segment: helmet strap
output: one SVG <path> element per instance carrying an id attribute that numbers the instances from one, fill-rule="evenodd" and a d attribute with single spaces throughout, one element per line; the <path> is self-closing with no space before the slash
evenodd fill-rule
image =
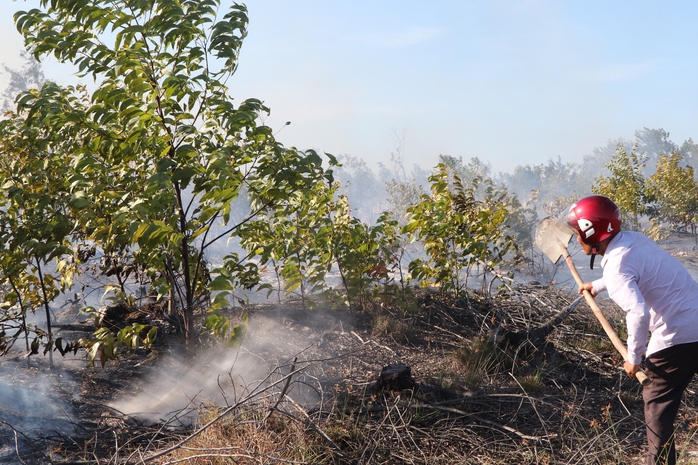
<path id="1" fill-rule="evenodd" d="M 597 247 L 593 245 L 590 258 L 590 269 L 593 270 L 594 268 L 594 264 L 595 258 L 598 252 L 597 251 Z"/>

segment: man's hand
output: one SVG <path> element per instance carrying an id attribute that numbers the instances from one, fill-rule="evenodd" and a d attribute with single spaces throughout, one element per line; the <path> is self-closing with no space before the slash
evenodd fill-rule
<path id="1" fill-rule="evenodd" d="M 594 291 L 593 287 L 592 282 L 585 282 L 580 286 L 578 290 L 578 294 L 582 294 L 585 290 L 589 292 L 594 299 L 598 294 Z"/>
<path id="2" fill-rule="evenodd" d="M 625 371 L 630 378 L 634 378 L 636 377 L 636 373 L 641 369 L 641 365 L 635 365 L 627 361 L 625 361 L 623 367 Z"/>

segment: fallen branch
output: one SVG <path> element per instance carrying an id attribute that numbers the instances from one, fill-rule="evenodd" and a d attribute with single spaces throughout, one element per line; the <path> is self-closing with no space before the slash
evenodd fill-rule
<path id="1" fill-rule="evenodd" d="M 539 347 L 544 344 L 547 337 L 555 328 L 559 324 L 566 319 L 568 315 L 572 313 L 578 305 L 583 299 L 583 297 L 579 297 L 566 308 L 560 311 L 545 323 L 533 328 L 527 328 L 522 331 L 511 331 L 500 324 L 494 332 L 493 337 L 494 341 L 499 345 L 509 345 L 513 347 L 518 347 L 524 343 L 529 342 L 535 347 Z"/>

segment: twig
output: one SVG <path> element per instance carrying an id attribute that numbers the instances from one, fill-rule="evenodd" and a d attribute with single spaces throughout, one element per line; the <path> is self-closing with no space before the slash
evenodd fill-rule
<path id="1" fill-rule="evenodd" d="M 233 458 L 231 459 L 239 458 L 243 458 L 252 459 L 256 458 L 252 455 L 246 454 L 213 454 L 209 453 L 207 454 L 200 454 L 189 456 L 171 461 L 164 462 L 164 465 L 168 465 L 180 463 L 185 462 L 189 462 L 193 459 L 204 458 Z"/>
<path id="2" fill-rule="evenodd" d="M 458 338 L 463 341 L 464 340 L 466 340 L 467 339 L 458 334 L 441 327 L 437 325 L 433 325 L 434 328 L 438 329 L 447 333 Z"/>
<path id="3" fill-rule="evenodd" d="M 17 457 L 21 463 L 25 463 L 22 459 L 20 455 L 19 446 L 19 435 L 25 438 L 30 445 L 38 452 L 41 453 L 48 462 L 53 464 L 54 463 L 48 455 L 41 451 L 27 435 L 13 427 L 10 423 L 0 420 L 0 424 L 6 425 L 8 427 L 13 431 L 15 444 L 15 448 Z"/>
<path id="4" fill-rule="evenodd" d="M 287 377 L 287 378 L 275 404 L 269 408 L 267 413 L 261 422 L 260 427 L 265 424 L 274 411 L 277 410 L 278 406 L 286 394 L 291 380 L 291 376 Z M 298 357 L 294 357 L 290 368 L 290 372 L 293 372 L 295 369 L 295 365 Z"/>
<path id="5" fill-rule="evenodd" d="M 368 343 L 372 343 L 377 346 L 394 354 L 395 352 L 394 350 L 389 347 L 379 344 L 372 340 L 364 341 L 355 331 L 351 331 L 351 334 L 358 338 L 360 342 L 364 345 Z"/>
<path id="6" fill-rule="evenodd" d="M 25 463 L 22 459 L 20 454 L 19 447 L 18 434 L 16 430 L 13 430 L 14 436 L 15 445 L 15 449 L 17 457 L 20 461 L 20 462 L 24 464 Z"/>
<path id="7" fill-rule="evenodd" d="M 367 343 L 354 331 L 349 332 L 356 337 L 362 344 L 363 344 Z"/>

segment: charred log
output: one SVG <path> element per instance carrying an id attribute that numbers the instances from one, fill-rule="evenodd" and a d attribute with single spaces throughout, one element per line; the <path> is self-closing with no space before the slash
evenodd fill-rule
<path id="1" fill-rule="evenodd" d="M 379 391 L 389 390 L 390 391 L 401 391 L 407 389 L 413 389 L 415 386 L 415 381 L 412 377 L 411 372 L 411 368 L 403 363 L 400 362 L 383 367 L 383 368 L 376 383 L 376 389 Z"/>
<path id="2" fill-rule="evenodd" d="M 124 303 L 118 303 L 115 305 L 107 306 L 99 309 L 99 321 L 95 322 L 97 327 L 106 327 L 113 331 L 116 331 L 125 327 L 136 323 L 143 324 L 148 324 L 148 319 L 146 313 L 135 307 L 130 306 Z"/>

